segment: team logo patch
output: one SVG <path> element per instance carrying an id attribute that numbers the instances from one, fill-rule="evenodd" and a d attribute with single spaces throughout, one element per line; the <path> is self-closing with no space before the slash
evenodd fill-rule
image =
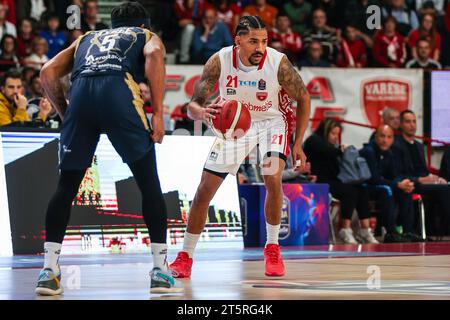
<path id="1" fill-rule="evenodd" d="M 268 93 L 266 92 L 258 92 L 257 91 L 256 96 L 259 101 L 263 101 L 267 99 Z"/>
<path id="2" fill-rule="evenodd" d="M 411 84 L 406 81 L 394 78 L 378 78 L 366 81 L 361 84 L 361 104 L 363 109 L 370 124 L 376 127 L 380 124 L 380 115 L 385 108 L 391 108 L 399 111 L 400 112 L 409 108 L 411 99 Z"/>
<path id="3" fill-rule="evenodd" d="M 266 90 L 266 81 L 262 79 L 260 79 L 258 83 L 258 89 L 261 90 Z"/>
<path id="4" fill-rule="evenodd" d="M 236 91 L 237 90 L 233 89 L 228 88 L 227 91 L 227 95 L 236 95 Z"/>
<path id="5" fill-rule="evenodd" d="M 217 161 L 218 157 L 219 154 L 213 151 L 210 153 L 209 160 L 216 162 L 214 161 Z"/>

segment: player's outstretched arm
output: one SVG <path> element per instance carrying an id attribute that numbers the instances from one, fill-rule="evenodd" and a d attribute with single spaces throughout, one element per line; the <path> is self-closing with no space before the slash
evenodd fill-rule
<path id="1" fill-rule="evenodd" d="M 152 122 L 152 129 L 153 131 L 151 136 L 154 142 L 161 143 L 163 139 L 165 131 L 163 117 L 163 102 L 165 90 L 165 79 L 166 75 L 165 64 L 165 54 L 166 52 L 165 47 L 160 38 L 155 34 L 151 32 L 151 38 L 144 47 L 145 65 L 145 74 L 149 82 L 150 89 L 152 100 L 153 113 Z"/>
<path id="2" fill-rule="evenodd" d="M 221 70 L 219 54 L 217 52 L 208 60 L 204 67 L 201 79 L 197 83 L 195 87 L 194 94 L 188 106 L 188 117 L 194 120 L 210 121 L 215 118 L 214 115 L 220 113 L 221 106 L 218 99 L 212 104 L 205 106 L 208 99 L 213 93 L 214 87 L 219 79 Z"/>
<path id="3" fill-rule="evenodd" d="M 63 85 L 61 82 L 61 78 L 65 76 L 71 72 L 73 65 L 76 48 L 78 41 L 74 41 L 72 45 L 62 51 L 44 65 L 40 72 L 40 78 L 45 95 L 59 114 L 62 120 L 67 108 L 67 102 L 64 95 Z"/>
<path id="4" fill-rule="evenodd" d="M 293 163 L 294 167 L 300 167 L 300 170 L 304 170 L 306 163 L 306 157 L 302 149 L 302 146 L 304 135 L 308 125 L 310 114 L 310 96 L 300 76 L 286 56 L 284 56 L 280 64 L 278 72 L 278 80 L 283 89 L 286 91 L 290 98 L 296 100 L 297 104 L 296 121 L 296 131 L 295 140 L 292 152 Z M 301 161 L 300 165 L 296 162 L 297 160 Z"/>

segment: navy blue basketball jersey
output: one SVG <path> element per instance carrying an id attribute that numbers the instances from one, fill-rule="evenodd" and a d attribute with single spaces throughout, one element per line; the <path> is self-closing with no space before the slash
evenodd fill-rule
<path id="1" fill-rule="evenodd" d="M 133 79 L 137 82 L 143 81 L 145 77 L 145 59 L 143 53 L 144 46 L 150 39 L 151 35 L 149 30 L 137 27 L 122 27 L 118 28 L 89 32 L 79 38 L 75 53 L 74 65 L 72 71 L 72 81 L 81 76 L 86 76 L 107 75 L 113 73 L 128 73 L 132 75 Z"/>

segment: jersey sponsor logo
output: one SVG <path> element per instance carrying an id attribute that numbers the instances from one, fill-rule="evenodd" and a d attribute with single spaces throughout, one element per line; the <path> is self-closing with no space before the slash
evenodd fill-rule
<path id="1" fill-rule="evenodd" d="M 411 85 L 409 82 L 402 79 L 392 78 L 377 78 L 364 81 L 361 85 L 361 104 L 365 112 L 365 114 L 371 125 L 377 126 L 381 123 L 380 115 L 385 108 L 391 108 L 399 111 L 400 112 L 409 108 L 411 100 Z"/>
<path id="2" fill-rule="evenodd" d="M 258 83 L 258 90 L 266 90 L 266 81 L 262 79 L 260 79 Z"/>
<path id="3" fill-rule="evenodd" d="M 255 105 L 251 103 L 246 103 L 242 101 L 241 100 L 242 105 L 248 109 L 249 111 L 262 112 L 266 112 L 271 108 L 273 104 L 272 101 L 268 101 L 263 105 Z"/>
<path id="4" fill-rule="evenodd" d="M 267 99 L 268 95 L 268 93 L 266 92 L 258 92 L 257 91 L 256 96 L 259 101 L 263 101 Z"/>
<path id="5" fill-rule="evenodd" d="M 255 81 L 250 81 L 252 80 L 246 81 L 240 80 L 239 81 L 238 80 L 239 86 L 243 86 L 256 87 L 257 86 L 257 82 Z"/>
<path id="6" fill-rule="evenodd" d="M 227 95 L 236 95 L 236 91 L 237 90 L 233 89 L 228 88 L 227 91 Z"/>

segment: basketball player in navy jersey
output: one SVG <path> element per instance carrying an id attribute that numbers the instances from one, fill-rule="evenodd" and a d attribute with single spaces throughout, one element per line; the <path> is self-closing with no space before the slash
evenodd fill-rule
<path id="1" fill-rule="evenodd" d="M 161 143 L 164 135 L 163 108 L 163 100 L 165 80 L 164 45 L 156 35 L 149 31 L 150 23 L 147 12 L 138 2 L 127 2 L 113 9 L 111 16 L 113 29 L 90 32 L 81 37 L 68 48 L 64 50 L 46 64 L 41 71 L 41 79 L 45 93 L 63 120 L 60 141 L 60 176 L 57 189 L 48 206 L 46 221 L 46 241 L 44 245 L 45 258 L 44 267 L 39 276 L 36 293 L 42 295 L 57 295 L 63 292 L 61 284 L 61 272 L 58 262 L 62 244 L 70 216 L 71 204 L 87 169 L 91 164 L 98 141 L 101 133 L 106 133 L 113 146 L 130 168 L 141 191 L 143 200 L 142 205 L 143 216 L 149 231 L 154 267 L 151 273 L 151 292 L 159 293 L 172 292 L 182 292 L 182 288 L 172 277 L 166 262 L 167 246 L 166 242 L 167 224 L 167 213 L 157 172 L 154 143 Z M 138 85 L 145 77 L 149 80 L 154 114 L 150 125 L 145 115 Z M 72 76 L 72 84 L 68 106 L 64 96 L 60 79 L 71 72 Z"/>

